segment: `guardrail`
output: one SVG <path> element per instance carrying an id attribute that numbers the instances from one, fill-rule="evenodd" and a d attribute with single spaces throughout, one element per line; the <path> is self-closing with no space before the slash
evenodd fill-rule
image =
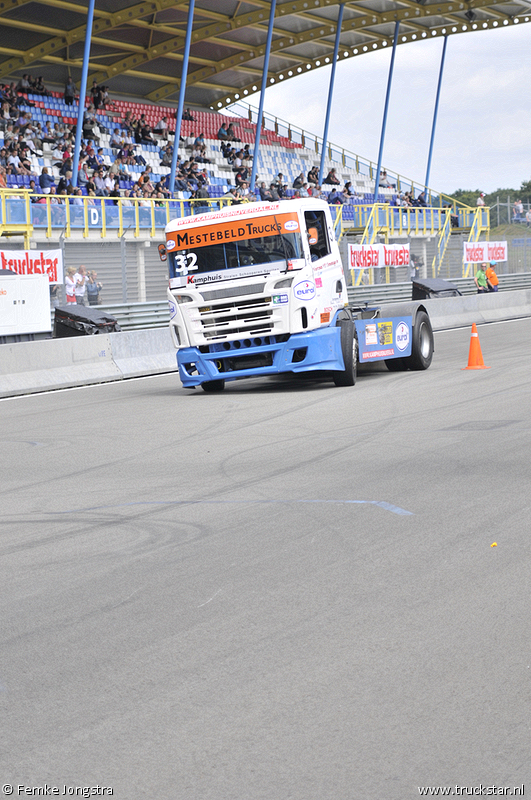
<path id="1" fill-rule="evenodd" d="M 153 328 L 163 328 L 169 324 L 169 308 L 166 300 L 141 303 L 105 305 L 100 307 L 115 317 L 123 331 Z M 356 305 L 361 303 L 374 304 L 381 304 L 411 300 L 412 294 L 412 283 L 410 281 L 390 284 L 361 285 L 354 287 L 348 287 L 349 303 Z M 509 275 L 500 275 L 500 291 L 506 291 L 531 288 L 531 273 L 521 273 Z M 460 278 L 451 281 L 460 290 L 463 295 L 472 295 L 477 293 L 476 287 L 472 278 Z"/>

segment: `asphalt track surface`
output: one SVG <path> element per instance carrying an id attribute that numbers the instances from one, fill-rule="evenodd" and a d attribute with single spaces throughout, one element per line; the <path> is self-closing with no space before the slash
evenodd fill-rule
<path id="1" fill-rule="evenodd" d="M 531 621 L 530 468 L 531 439 L 530 320 L 478 327 L 487 370 L 466 371 L 471 329 L 438 333 L 432 369 L 415 373 L 368 372 L 349 389 L 318 381 L 252 380 L 230 384 L 221 396 L 183 389 L 172 375 L 1 401 L 1 502 L 1 785 L 14 784 L 13 797 L 28 796 L 35 787 L 66 787 L 111 787 L 118 800 L 408 800 L 419 796 L 418 786 L 485 787 L 530 786 Z"/>

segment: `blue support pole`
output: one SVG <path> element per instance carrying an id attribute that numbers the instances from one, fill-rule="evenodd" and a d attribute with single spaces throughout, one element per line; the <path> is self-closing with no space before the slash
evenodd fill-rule
<path id="1" fill-rule="evenodd" d="M 95 0 L 89 0 L 89 4 L 87 14 L 87 19 L 83 60 L 81 83 L 79 95 L 79 103 L 75 142 L 73 163 L 72 170 L 72 182 L 73 186 L 77 187 L 78 176 L 79 160 L 81 145 L 85 99 L 88 73 L 92 30 L 94 12 Z"/>
<path id="2" fill-rule="evenodd" d="M 383 152 L 388 110 L 393 73 L 395 56 L 398 37 L 399 25 L 399 21 L 397 21 L 395 25 L 395 29 L 391 59 L 388 80 L 384 111 L 381 134 L 378 161 L 376 173 L 374 197 L 374 202 L 378 202 L 379 181 Z"/>
<path id="3" fill-rule="evenodd" d="M 263 72 L 258 115 L 254 149 L 253 156 L 253 162 L 250 186 L 250 191 L 254 193 L 254 188 L 256 180 L 257 167 L 262 123 L 263 109 L 269 62 L 271 44 L 272 40 L 273 28 L 276 6 L 276 0 L 272 0 L 271 5 L 268 30 L 264 60 Z"/>
<path id="4" fill-rule="evenodd" d="M 174 194 L 176 168 L 184 103 L 188 68 L 189 56 L 193 24 L 195 0 L 190 0 L 188 13 L 184 52 L 176 121 L 175 136 L 172 157 L 171 169 L 169 179 L 169 190 Z"/>
<path id="5" fill-rule="evenodd" d="M 443 46 L 436 97 L 431 135 L 428 159 L 425 183 L 425 189 L 428 190 L 433 149 L 436 127 L 440 95 L 445 59 L 448 36 L 444 36 Z"/>
<path id="6" fill-rule="evenodd" d="M 333 95 L 336 67 L 339 47 L 344 7 L 343 3 L 339 7 L 335 42 L 332 67 L 329 88 L 328 98 L 323 136 L 322 150 L 320 163 L 319 176 L 319 184 L 322 185 L 325 157 L 328 140 L 328 129 Z"/>

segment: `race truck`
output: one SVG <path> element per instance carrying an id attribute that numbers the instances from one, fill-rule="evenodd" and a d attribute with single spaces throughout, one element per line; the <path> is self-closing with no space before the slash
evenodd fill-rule
<path id="1" fill-rule="evenodd" d="M 178 371 L 184 387 L 201 386 L 206 393 L 224 390 L 225 382 L 251 376 L 317 372 L 328 373 L 337 386 L 352 386 L 356 381 L 357 364 L 383 359 L 390 370 L 427 369 L 432 361 L 433 335 L 427 310 L 420 301 L 392 305 L 392 316 L 385 315 L 379 307 L 349 305 L 347 285 L 329 207 L 325 201 L 310 198 L 264 203 L 244 203 L 188 217 L 174 219 L 166 226 L 166 242 L 158 247 L 162 260 L 168 260 L 169 280 L 170 331 L 177 350 Z"/>

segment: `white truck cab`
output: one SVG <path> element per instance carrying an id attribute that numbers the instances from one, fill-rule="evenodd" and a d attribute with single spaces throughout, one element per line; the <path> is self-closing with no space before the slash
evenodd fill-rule
<path id="1" fill-rule="evenodd" d="M 346 282 L 329 208 L 325 201 L 310 198 L 269 203 L 247 203 L 189 217 L 174 219 L 166 226 L 166 244 L 159 248 L 169 263 L 170 330 L 177 349 L 177 360 L 181 381 L 186 388 L 201 385 L 206 392 L 224 389 L 225 381 L 258 374 L 296 373 L 320 370 L 330 372 L 336 385 L 354 385 L 358 355 L 358 335 L 356 317 L 374 318 L 373 309 L 355 314 L 349 308 Z M 411 352 L 410 336 L 401 328 L 398 334 L 408 340 L 409 346 L 395 353 L 386 348 L 389 358 L 410 356 Z"/>

